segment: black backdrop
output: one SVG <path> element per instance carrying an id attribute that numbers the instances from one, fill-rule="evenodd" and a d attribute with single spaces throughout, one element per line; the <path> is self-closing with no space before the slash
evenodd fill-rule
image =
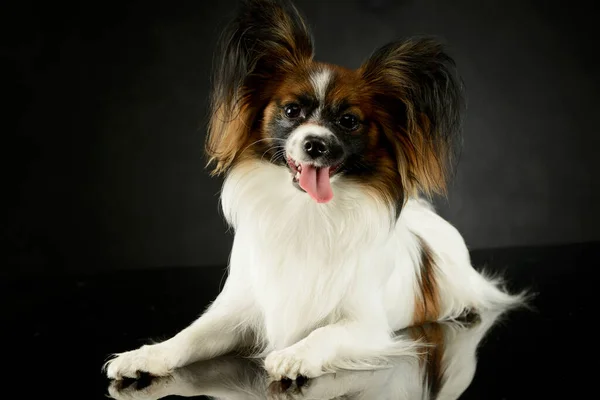
<path id="1" fill-rule="evenodd" d="M 1 158 L 3 216 L 0 229 L 2 273 L 29 273 L 187 265 L 209 266 L 226 264 L 231 239 L 217 207 L 220 181 L 207 177 L 202 154 L 212 52 L 219 29 L 231 14 L 236 1 L 175 1 L 168 2 L 128 1 L 118 2 L 92 1 L 76 4 L 56 2 L 2 2 L 3 113 L 5 119 Z M 481 248 L 583 242 L 600 239 L 599 180 L 600 134 L 596 117 L 600 104 L 594 2 L 519 1 L 323 1 L 296 1 L 314 29 L 318 59 L 356 68 L 374 48 L 390 40 L 414 34 L 437 34 L 449 43 L 467 86 L 469 103 L 462 160 L 448 199 L 438 201 L 440 212 L 463 232 L 471 248 Z"/>

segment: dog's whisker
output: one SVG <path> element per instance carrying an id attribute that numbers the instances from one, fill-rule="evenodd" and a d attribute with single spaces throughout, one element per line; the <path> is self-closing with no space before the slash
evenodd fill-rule
<path id="1" fill-rule="evenodd" d="M 277 158 L 284 155 L 285 153 L 285 149 L 280 146 L 275 146 L 266 150 L 262 155 L 260 159 L 263 160 L 264 160 L 264 158 L 269 151 L 278 149 L 280 150 L 274 151 L 276 152 L 271 156 L 269 161 L 272 162 Z"/>
<path id="2" fill-rule="evenodd" d="M 244 148 L 241 150 L 240 154 L 242 154 L 246 151 L 251 147 L 263 142 L 268 141 L 280 141 L 284 143 L 287 141 L 285 139 L 275 138 L 263 138 L 256 140 L 249 144 Z M 281 147 L 282 146 L 276 145 L 277 147 Z"/>

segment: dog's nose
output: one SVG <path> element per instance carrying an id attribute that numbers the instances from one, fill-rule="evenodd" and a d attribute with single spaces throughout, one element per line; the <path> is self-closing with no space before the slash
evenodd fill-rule
<path id="1" fill-rule="evenodd" d="M 303 144 L 305 152 L 312 158 L 315 159 L 320 157 L 326 155 L 329 151 L 328 147 L 324 140 L 317 137 L 309 137 L 305 139 Z"/>

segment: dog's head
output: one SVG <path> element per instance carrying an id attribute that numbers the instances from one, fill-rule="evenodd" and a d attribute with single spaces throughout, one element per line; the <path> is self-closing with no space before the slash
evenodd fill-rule
<path id="1" fill-rule="evenodd" d="M 239 162 L 252 158 L 262 159 L 288 169 L 290 173 L 289 185 L 294 185 L 318 202 L 327 202 L 334 196 L 336 179 L 352 181 L 377 194 L 394 205 L 402 204 L 403 200 L 418 193 L 431 194 L 444 192 L 450 163 L 459 136 L 463 106 L 462 87 L 452 60 L 438 43 L 430 39 L 414 39 L 390 43 L 377 50 L 356 71 L 314 60 L 312 38 L 304 21 L 294 6 L 286 1 L 264 0 L 245 0 L 238 15 L 225 32 L 216 60 L 212 104 L 212 111 L 207 142 L 207 152 L 215 174 L 225 173 Z"/>

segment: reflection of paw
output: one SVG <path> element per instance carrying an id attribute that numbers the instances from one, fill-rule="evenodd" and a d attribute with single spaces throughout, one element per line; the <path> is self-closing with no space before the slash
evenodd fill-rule
<path id="1" fill-rule="evenodd" d="M 108 388 L 109 396 L 117 400 L 156 400 L 171 395 L 170 388 L 174 384 L 174 378 L 170 376 L 168 377 L 153 377 L 147 374 L 143 374 L 136 380 L 128 378 L 123 380 L 112 380 Z"/>
<path id="2" fill-rule="evenodd" d="M 174 368 L 175 364 L 172 359 L 173 352 L 157 343 L 156 345 L 151 345 L 143 346 L 139 349 L 118 354 L 112 359 L 107 362 L 104 367 L 108 378 L 112 379 L 135 378 L 140 377 L 141 373 L 146 372 L 154 376 L 166 376 L 170 374 Z"/>
<path id="3" fill-rule="evenodd" d="M 303 391 L 308 385 L 308 380 L 300 376 L 295 381 L 287 378 L 277 381 L 272 381 L 268 387 L 267 394 L 267 400 L 289 400 L 304 399 L 305 397 Z"/>
<path id="4" fill-rule="evenodd" d="M 279 351 L 275 351 L 269 354 L 265 360 L 265 368 L 272 378 L 279 381 L 283 378 L 295 379 L 299 376 L 310 378 L 314 378 L 323 374 L 323 360 L 318 354 L 314 354 L 310 347 L 303 345 L 295 345 Z"/>

